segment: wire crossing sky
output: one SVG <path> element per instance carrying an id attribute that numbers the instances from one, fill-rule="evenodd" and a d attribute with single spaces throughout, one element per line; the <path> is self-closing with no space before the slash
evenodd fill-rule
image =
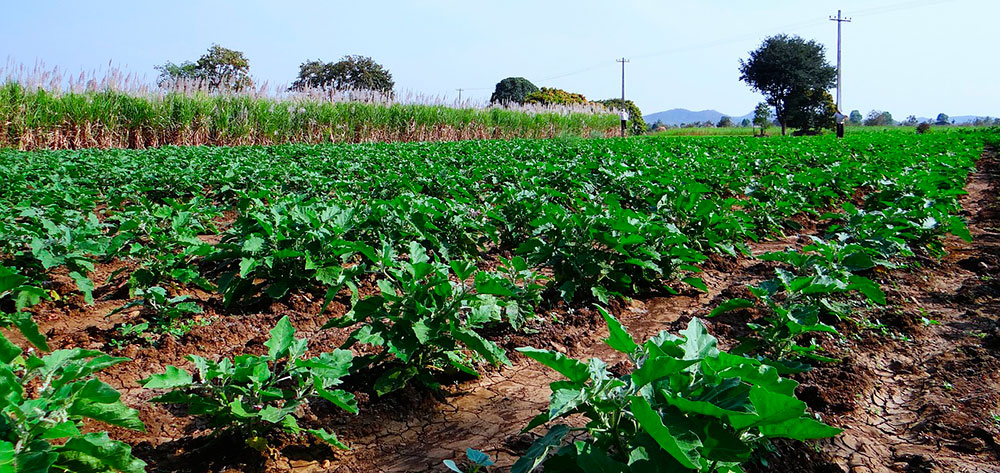
<path id="1" fill-rule="evenodd" d="M 559 87 L 597 100 L 620 96 L 620 66 L 614 59 L 628 57 L 626 93 L 647 114 L 672 108 L 713 109 L 734 115 L 747 114 L 763 98 L 737 79 L 739 63 L 769 35 L 785 33 L 824 43 L 830 64 L 836 62 L 836 23 L 828 20 L 839 9 L 854 21 L 843 24 L 843 109 L 890 111 L 897 120 L 910 115 L 933 117 L 938 114 L 1000 116 L 1000 63 L 994 55 L 1000 4 L 997 0 L 849 0 L 822 2 L 784 0 L 675 2 L 623 0 L 617 2 L 496 0 L 473 2 L 445 0 L 364 2 L 314 1 L 212 1 L 132 2 L 98 1 L 10 2 L 0 18 L 0 61 L 31 66 L 38 61 L 71 73 L 107 69 L 109 61 L 117 68 L 155 79 L 154 65 L 197 59 L 213 42 L 246 53 L 255 80 L 287 85 L 295 78 L 300 63 L 314 58 L 332 62 L 349 53 L 370 56 L 393 72 L 397 90 L 451 101 L 462 87 L 463 98 L 487 101 L 497 81 L 509 76 L 524 76 L 539 86 Z"/>

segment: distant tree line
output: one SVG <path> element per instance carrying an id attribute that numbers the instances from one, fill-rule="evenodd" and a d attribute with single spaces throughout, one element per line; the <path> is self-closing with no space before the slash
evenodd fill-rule
<path id="1" fill-rule="evenodd" d="M 211 92 L 222 91 L 242 91 L 254 86 L 249 74 L 249 61 L 243 52 L 230 49 L 214 44 L 197 61 L 187 61 L 177 64 L 169 61 L 155 68 L 159 73 L 157 81 L 160 87 L 168 88 L 183 84 L 188 81 L 194 82 Z M 336 62 L 324 62 L 320 60 L 308 60 L 300 65 L 297 77 L 291 85 L 290 90 L 299 91 L 309 88 L 327 88 L 339 90 L 366 90 L 375 91 L 391 97 L 393 93 L 394 83 L 390 71 L 369 57 L 357 55 L 346 55 Z"/>

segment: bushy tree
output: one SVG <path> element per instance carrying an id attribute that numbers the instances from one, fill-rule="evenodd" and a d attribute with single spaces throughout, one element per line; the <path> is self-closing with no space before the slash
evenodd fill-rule
<path id="1" fill-rule="evenodd" d="M 630 134 L 635 135 L 639 135 L 645 132 L 647 127 L 641 111 L 632 100 L 625 100 L 625 108 L 629 115 L 629 119 L 626 125 Z M 622 100 L 619 98 L 597 101 L 609 110 L 615 111 L 616 113 L 622 109 Z"/>
<path id="2" fill-rule="evenodd" d="M 862 125 L 864 118 L 859 110 L 852 110 L 849 115 L 848 123 L 851 125 Z"/>
<path id="3" fill-rule="evenodd" d="M 490 99 L 491 104 L 507 105 L 510 104 L 523 104 L 527 96 L 532 93 L 540 89 L 528 80 L 522 77 L 509 77 L 502 80 L 496 84 L 495 90 Z"/>
<path id="4" fill-rule="evenodd" d="M 584 104 L 588 103 L 587 99 L 581 94 L 568 92 L 562 89 L 543 87 L 535 92 L 528 94 L 525 99 L 525 103 L 541 105 L 561 105 Z"/>
<path id="5" fill-rule="evenodd" d="M 909 115 L 901 124 L 901 125 L 906 126 L 916 126 L 919 122 L 916 116 L 914 115 Z"/>
<path id="6" fill-rule="evenodd" d="M 892 116 L 889 112 L 885 112 L 877 110 L 871 110 L 864 121 L 864 126 L 890 126 L 895 123 Z"/>
<path id="7" fill-rule="evenodd" d="M 794 95 L 789 101 L 789 107 L 786 120 L 788 125 L 806 133 L 817 131 L 824 128 L 833 129 L 835 125 L 836 106 L 833 97 L 824 89 L 814 89 L 803 93 Z"/>
<path id="8" fill-rule="evenodd" d="M 164 65 L 155 67 L 159 71 L 158 84 L 162 87 L 168 87 L 180 81 L 189 80 L 201 81 L 209 91 L 225 90 L 237 92 L 252 86 L 252 81 L 249 75 L 249 63 L 242 52 L 230 49 L 214 44 L 195 62 L 186 61 L 178 65 L 168 61 Z"/>
<path id="9" fill-rule="evenodd" d="M 746 128 L 751 126 L 751 120 L 747 118 L 744 118 L 740 123 L 740 127 Z"/>
<path id="10" fill-rule="evenodd" d="M 768 104 L 774 107 L 776 117 L 785 135 L 788 123 L 789 111 L 795 108 L 815 105 L 817 100 L 814 91 L 824 91 L 834 85 L 836 77 L 836 69 L 826 62 L 823 45 L 811 40 L 807 41 L 797 36 L 790 37 L 783 34 L 767 38 L 757 50 L 751 52 L 748 60 L 741 60 L 740 79 L 764 95 Z M 805 100 L 807 94 L 814 100 Z"/>
<path id="11" fill-rule="evenodd" d="M 716 125 L 716 127 L 721 128 L 733 127 L 733 123 L 731 117 L 727 116 L 722 116 Z"/>
<path id="12" fill-rule="evenodd" d="M 935 124 L 939 126 L 945 126 L 950 124 L 950 118 L 947 114 L 943 113 L 939 113 L 936 118 Z"/>
<path id="13" fill-rule="evenodd" d="M 753 124 L 761 129 L 761 136 L 763 136 L 766 130 L 770 125 L 773 114 L 769 105 L 765 102 L 761 102 L 756 107 L 754 113 Z"/>
<path id="14" fill-rule="evenodd" d="M 326 63 L 320 60 L 308 61 L 301 64 L 298 77 L 291 85 L 291 90 L 302 90 L 306 88 L 332 88 L 338 90 L 367 90 L 379 92 L 389 97 L 393 96 L 394 83 L 390 71 L 369 57 L 357 55 L 346 55 L 339 62 L 331 63 Z"/>

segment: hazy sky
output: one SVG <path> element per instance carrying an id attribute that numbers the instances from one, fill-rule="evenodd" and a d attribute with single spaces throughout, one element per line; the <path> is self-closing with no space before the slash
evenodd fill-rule
<path id="1" fill-rule="evenodd" d="M 767 36 L 784 32 L 825 43 L 831 64 L 836 61 L 836 24 L 827 18 L 840 8 L 855 21 L 844 25 L 844 110 L 888 110 L 899 120 L 910 114 L 932 117 L 938 113 L 1000 116 L 1000 62 L 997 55 L 999 0 L 843 0 L 826 2 L 781 0 L 668 2 L 664 1 L 461 1 L 453 0 L 357 2 L 285 1 L 30 1 L 5 0 L 0 18 L 0 68 L 6 62 L 33 64 L 39 60 L 72 72 L 106 69 L 109 61 L 121 69 L 154 77 L 153 65 L 197 59 L 212 43 L 243 51 L 249 59 L 253 77 L 276 84 L 290 84 L 303 60 L 319 58 L 329 62 L 347 54 L 368 55 L 391 70 L 398 90 L 454 98 L 456 88 L 465 88 L 464 96 L 487 100 L 496 82 L 507 76 L 525 76 L 537 85 L 559 87 L 597 99 L 620 96 L 620 67 L 614 59 L 628 56 L 626 92 L 646 114 L 671 108 L 714 109 L 737 116 L 749 112 L 762 98 L 738 80 L 738 63 Z"/>

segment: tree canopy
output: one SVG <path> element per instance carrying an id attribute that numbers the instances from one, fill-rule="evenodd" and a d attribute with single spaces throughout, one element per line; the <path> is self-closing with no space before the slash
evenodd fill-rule
<path id="1" fill-rule="evenodd" d="M 859 110 L 852 110 L 849 115 L 848 123 L 852 125 L 862 125 L 864 118 Z"/>
<path id="2" fill-rule="evenodd" d="M 751 52 L 748 60 L 741 60 L 740 79 L 765 96 L 767 103 L 775 109 L 775 115 L 785 135 L 790 109 L 817 109 L 823 96 L 815 91 L 824 91 L 835 84 L 836 69 L 826 62 L 823 45 L 811 40 L 807 41 L 797 36 L 788 36 L 783 34 L 767 38 L 757 50 Z"/>
<path id="3" fill-rule="evenodd" d="M 629 119 L 626 124 L 628 132 L 633 135 L 639 135 L 644 133 L 647 129 L 647 125 L 642 115 L 641 111 L 632 100 L 626 100 L 624 107 L 629 115 Z M 617 112 L 623 108 L 621 98 L 603 100 L 598 102 L 608 109 Z"/>
<path id="4" fill-rule="evenodd" d="M 939 113 L 936 118 L 935 124 L 941 126 L 945 126 L 950 124 L 951 123 L 950 118 L 947 114 L 943 113 Z"/>
<path id="5" fill-rule="evenodd" d="M 763 136 L 766 130 L 770 125 L 773 114 L 769 106 L 766 102 L 761 102 L 756 107 L 754 111 L 753 125 L 761 128 L 761 135 Z"/>
<path id="6" fill-rule="evenodd" d="M 253 85 L 249 73 L 249 63 L 242 52 L 230 49 L 214 44 L 195 62 L 186 61 L 178 65 L 169 61 L 162 65 L 155 68 L 160 72 L 158 83 L 160 87 L 170 87 L 180 82 L 188 80 L 201 82 L 210 91 L 224 90 L 231 91 L 240 91 Z"/>
<path id="7" fill-rule="evenodd" d="M 538 87 L 528 80 L 522 77 L 509 77 L 502 80 L 496 84 L 495 90 L 490 99 L 491 104 L 507 105 L 512 104 L 523 104 L 527 96 L 532 93 L 540 91 Z"/>
<path id="8" fill-rule="evenodd" d="M 528 94 L 525 99 L 525 103 L 541 105 L 558 105 L 587 104 L 587 99 L 581 94 L 568 92 L 563 89 L 543 87 L 539 90 Z"/>
<path id="9" fill-rule="evenodd" d="M 391 97 L 393 93 L 394 83 L 391 73 L 384 67 L 376 62 L 372 58 L 358 55 L 347 55 L 337 62 L 326 63 L 320 60 L 310 60 L 301 64 L 298 76 L 291 86 L 291 90 L 302 90 L 308 88 L 332 88 L 338 90 L 367 90 L 376 91 Z"/>

